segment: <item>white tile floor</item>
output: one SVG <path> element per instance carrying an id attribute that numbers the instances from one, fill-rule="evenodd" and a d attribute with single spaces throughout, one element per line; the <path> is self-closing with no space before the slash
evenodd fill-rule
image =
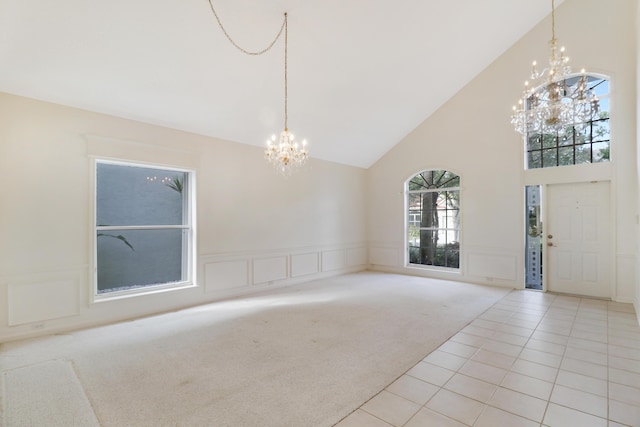
<path id="1" fill-rule="evenodd" d="M 523 426 L 602 427 L 640 426 L 640 328 L 632 305 L 531 291 L 513 291 L 381 392 L 339 423 L 336 427 L 414 427 L 461 426 L 514 427 Z"/>

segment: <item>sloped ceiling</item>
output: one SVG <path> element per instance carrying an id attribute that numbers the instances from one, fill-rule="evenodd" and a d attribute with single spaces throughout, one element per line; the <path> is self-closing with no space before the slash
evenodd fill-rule
<path id="1" fill-rule="evenodd" d="M 550 12 L 549 0 L 211 0 L 230 36 L 245 49 L 261 50 L 274 38 L 287 11 L 289 18 L 289 128 L 299 138 L 306 137 L 312 157 L 368 168 Z M 0 91 L 43 100 L 261 147 L 269 135 L 280 132 L 284 125 L 284 45 L 282 37 L 265 55 L 247 56 L 231 46 L 216 22 L 207 0 L 0 0 Z"/>

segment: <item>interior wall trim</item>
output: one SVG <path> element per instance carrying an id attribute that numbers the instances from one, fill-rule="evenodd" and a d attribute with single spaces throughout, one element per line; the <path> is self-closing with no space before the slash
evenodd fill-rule
<path id="1" fill-rule="evenodd" d="M 283 284 L 289 284 L 312 280 L 319 277 L 363 270 L 367 268 L 367 247 L 365 243 L 352 243 L 354 244 L 301 247 L 260 251 L 243 251 L 203 255 L 198 258 L 199 270 L 199 280 L 206 293 L 215 292 L 223 292 L 227 294 L 245 289 Z"/>

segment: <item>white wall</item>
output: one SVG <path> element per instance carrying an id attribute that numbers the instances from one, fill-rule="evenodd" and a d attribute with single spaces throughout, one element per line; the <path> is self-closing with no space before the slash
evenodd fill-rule
<path id="1" fill-rule="evenodd" d="M 640 148 L 640 126 L 637 125 L 640 121 L 640 0 L 636 0 L 636 24 L 635 33 L 636 49 L 636 129 L 637 133 L 636 140 L 636 183 L 640 192 Z M 636 262 L 635 299 L 634 304 L 639 323 L 640 323 L 640 216 L 637 216 L 635 232 L 636 240 Z M 638 195 L 638 203 L 640 203 L 640 193 Z M 640 213 L 640 204 L 637 210 Z"/>
<path id="2" fill-rule="evenodd" d="M 311 159 L 306 168 L 288 179 L 283 179 L 264 161 L 261 148 L 229 142 L 0 93 L 0 168 L 4 178 L 0 208 L 0 340 L 53 332 L 124 319 L 201 303 L 273 285 L 288 284 L 366 268 L 365 204 L 366 174 L 362 169 Z M 127 160 L 137 160 L 196 169 L 197 183 L 197 287 L 110 302 L 91 303 L 91 156 L 105 156 Z"/>
<path id="3" fill-rule="evenodd" d="M 510 106 L 517 101 L 532 60 L 546 62 L 551 20 L 547 18 L 398 144 L 368 171 L 311 159 L 307 168 L 287 181 L 276 175 L 262 159 L 262 149 L 0 93 L 0 167 L 4 178 L 0 201 L 0 341 L 119 320 L 196 304 L 279 284 L 293 283 L 364 268 L 367 262 L 375 269 L 515 287 L 523 286 L 523 186 L 527 183 L 576 179 L 563 171 L 525 174 L 522 167 L 523 151 L 521 140 L 509 123 Z M 197 171 L 198 234 L 197 287 L 155 295 L 90 304 L 91 209 L 90 154 L 192 167 Z M 637 0 L 565 0 L 556 12 L 556 34 L 569 53 L 573 67 L 611 75 L 612 92 L 612 163 L 596 171 L 597 179 L 610 178 L 615 199 L 615 299 L 640 304 L 638 202 L 637 105 L 637 50 L 636 46 Z M 462 175 L 462 268 L 459 274 L 404 268 L 402 183 L 418 171 L 432 168 L 445 168 Z M 450 66 L 465 66 L 463 51 L 459 63 Z"/>
<path id="4" fill-rule="evenodd" d="M 420 125 L 369 170 L 370 262 L 374 269 L 454 279 L 521 288 L 524 282 L 524 185 L 545 182 L 564 182 L 577 179 L 570 169 L 523 172 L 523 141 L 510 124 L 510 108 L 518 100 L 534 59 L 540 64 L 547 64 L 551 24 L 549 16 L 473 80 L 439 110 Z M 637 208 L 636 161 L 636 107 L 635 42 L 630 35 L 635 33 L 635 2 L 627 0 L 566 0 L 556 11 L 556 36 L 566 48 L 575 72 L 582 68 L 611 76 L 612 100 L 611 113 L 612 163 L 593 169 L 593 173 L 580 169 L 578 180 L 611 179 L 615 203 L 614 209 L 616 250 L 612 261 L 616 271 L 613 299 L 632 302 L 635 294 L 636 241 L 631 230 L 635 230 Z M 418 171 L 433 168 L 447 169 L 462 175 L 462 242 L 461 271 L 457 274 L 405 267 L 403 233 L 403 182 Z M 450 66 L 464 66 L 464 52 L 460 53 L 460 62 Z"/>

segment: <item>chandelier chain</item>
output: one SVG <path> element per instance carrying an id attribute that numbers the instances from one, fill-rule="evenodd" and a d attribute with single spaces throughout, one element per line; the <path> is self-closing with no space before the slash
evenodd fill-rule
<path id="1" fill-rule="evenodd" d="M 552 22 L 552 40 L 553 42 L 556 38 L 555 37 L 555 5 L 554 0 L 551 0 L 552 8 L 551 18 Z"/>
<path id="2" fill-rule="evenodd" d="M 286 13 L 282 24 L 277 34 L 271 43 L 265 48 L 261 50 L 257 51 L 250 51 L 242 47 L 235 42 L 229 34 L 223 25 L 212 3 L 212 0 L 208 0 L 210 7 L 219 26 L 224 34 L 231 44 L 243 53 L 247 55 L 254 56 L 262 55 L 263 54 L 270 50 L 281 36 L 285 28 L 286 24 Z"/>
<path id="3" fill-rule="evenodd" d="M 284 109 L 285 121 L 284 126 L 285 130 L 288 130 L 288 23 L 287 12 L 284 15 L 284 31 L 285 33 L 284 52 Z"/>
<path id="4" fill-rule="evenodd" d="M 555 1 L 551 0 L 551 15 L 552 37 L 549 43 L 550 52 L 548 68 L 538 70 L 536 61 L 533 62 L 531 73 L 532 85 L 525 81 L 525 89 L 518 105 L 513 107 L 511 122 L 515 127 L 516 131 L 524 135 L 533 134 L 543 134 L 562 135 L 577 124 L 585 123 L 597 117 L 599 110 L 599 99 L 590 84 L 591 79 L 583 68 L 579 75 L 572 76 L 568 58 L 565 54 L 564 47 L 558 47 L 555 35 Z"/>
<path id="5" fill-rule="evenodd" d="M 278 172 L 285 177 L 289 176 L 298 168 L 304 165 L 309 156 L 306 147 L 308 141 L 304 140 L 300 144 L 294 140 L 294 135 L 288 131 L 288 15 L 285 11 L 282 24 L 276 36 L 273 40 L 265 49 L 253 52 L 245 49 L 238 45 L 231 37 L 224 27 L 213 5 L 212 0 L 208 0 L 211 10 L 214 15 L 219 26 L 224 34 L 231 44 L 243 53 L 249 55 L 260 55 L 270 50 L 284 33 L 284 129 L 280 134 L 278 139 L 274 134 L 267 142 L 267 146 L 264 152 L 265 159 L 273 165 Z"/>

